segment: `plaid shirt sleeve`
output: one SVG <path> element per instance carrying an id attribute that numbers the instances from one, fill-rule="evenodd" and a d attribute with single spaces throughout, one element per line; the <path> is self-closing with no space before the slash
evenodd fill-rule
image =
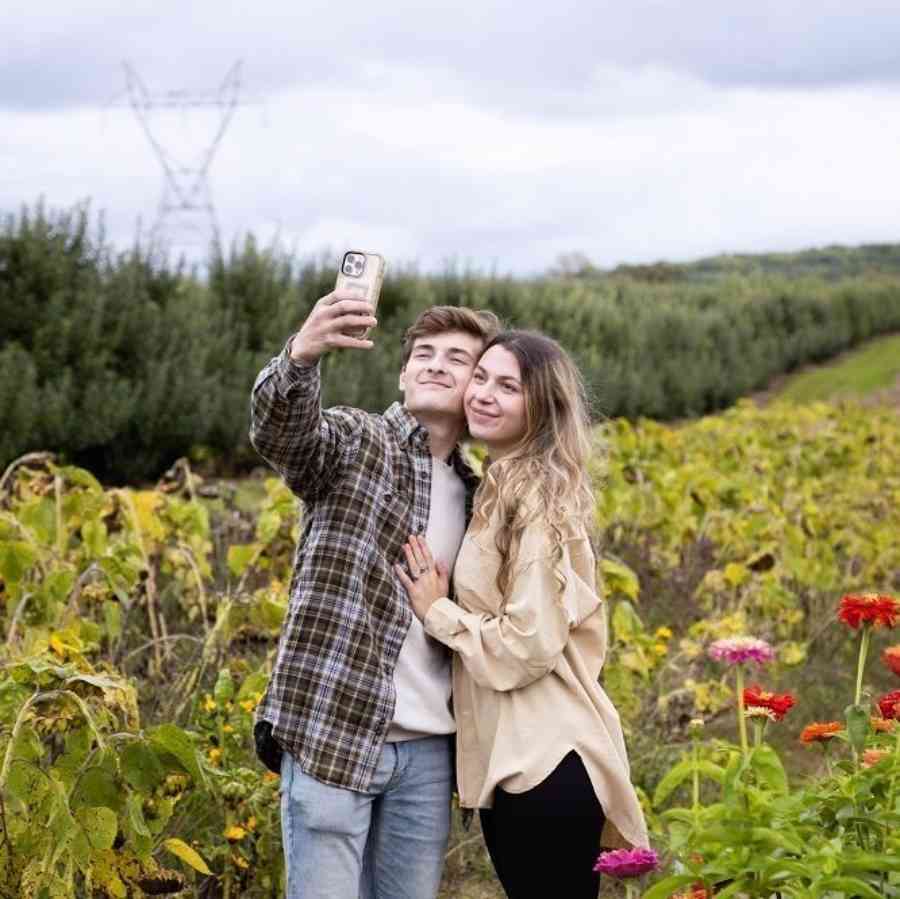
<path id="1" fill-rule="evenodd" d="M 289 353 L 290 339 L 281 354 L 270 361 L 258 375 L 252 391 L 250 441 L 259 454 L 271 465 L 295 494 L 306 500 L 313 500 L 323 495 L 335 481 L 338 472 L 353 456 L 354 447 L 358 448 L 361 423 L 359 411 L 340 407 L 323 411 L 321 407 L 321 386 L 319 365 L 302 365 L 291 360 Z"/>

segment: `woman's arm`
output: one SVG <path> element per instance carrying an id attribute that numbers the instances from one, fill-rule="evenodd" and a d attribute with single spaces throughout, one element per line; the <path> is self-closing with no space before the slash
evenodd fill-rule
<path id="1" fill-rule="evenodd" d="M 458 653 L 467 670 L 478 684 L 500 691 L 522 688 L 553 670 L 568 641 L 570 628 L 576 625 L 599 606 L 600 600 L 587 584 L 581 581 L 568 563 L 568 546 L 565 544 L 562 568 L 568 581 L 562 594 L 553 559 L 549 556 L 536 557 L 515 573 L 502 614 L 497 616 L 467 612 L 447 598 L 440 598 L 430 606 L 424 620 L 425 631 Z"/>

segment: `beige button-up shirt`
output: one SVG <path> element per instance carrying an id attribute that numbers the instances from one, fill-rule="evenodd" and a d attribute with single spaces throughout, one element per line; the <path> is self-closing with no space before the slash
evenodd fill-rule
<path id="1" fill-rule="evenodd" d="M 494 542 L 499 520 L 496 515 L 476 533 L 474 522 L 463 540 L 454 571 L 455 602 L 443 597 L 431 606 L 424 622 L 427 632 L 453 649 L 453 699 L 457 725 L 457 775 L 461 806 L 468 808 L 490 808 L 496 786 L 513 793 L 528 791 L 543 781 L 572 749 L 580 754 L 607 818 L 602 843 L 604 847 L 649 845 L 643 814 L 631 780 L 619 714 L 597 681 L 607 650 L 607 624 L 604 606 L 597 593 L 595 558 L 587 535 L 575 524 L 564 535 L 563 559 L 554 562 L 549 526 L 539 518 L 525 529 L 506 597 L 498 592 L 495 581 L 501 559 Z"/>

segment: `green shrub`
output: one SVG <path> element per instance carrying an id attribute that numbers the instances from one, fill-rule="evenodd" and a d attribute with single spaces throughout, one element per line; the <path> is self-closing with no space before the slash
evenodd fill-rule
<path id="1" fill-rule="evenodd" d="M 0 224 L 0 466 L 28 450 L 52 448 L 110 481 L 154 478 L 171 459 L 184 455 L 217 460 L 220 467 L 239 468 L 256 463 L 247 439 L 248 399 L 254 376 L 334 283 L 333 259 L 300 261 L 247 240 L 210 259 L 206 280 L 156 259 L 141 245 L 116 256 L 106 241 L 101 221 L 93 225 L 87 208 L 52 213 L 39 203 Z M 761 275 L 745 266 L 719 265 L 715 280 L 700 266 L 688 276 L 644 276 L 643 268 L 581 278 L 551 276 L 522 280 L 453 270 L 429 277 L 393 264 L 385 281 L 374 352 L 336 354 L 325 361 L 325 402 L 381 410 L 396 398 L 402 333 L 419 311 L 434 303 L 459 304 L 492 309 L 512 326 L 541 329 L 560 340 L 580 363 L 599 415 L 674 419 L 714 411 L 802 364 L 827 358 L 872 336 L 900 328 L 900 291 L 890 254 L 863 248 L 857 254 L 832 252 L 821 257 L 829 279 Z M 837 282 L 834 266 L 843 259 L 852 276 Z M 775 256 L 774 270 L 785 269 L 784 258 Z M 883 269 L 862 264 L 883 259 Z"/>

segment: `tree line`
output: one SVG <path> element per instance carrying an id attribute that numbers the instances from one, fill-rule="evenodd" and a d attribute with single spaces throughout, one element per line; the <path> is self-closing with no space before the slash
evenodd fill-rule
<path id="1" fill-rule="evenodd" d="M 49 210 L 41 203 L 6 217 L 0 225 L 0 467 L 26 451 L 49 448 L 113 482 L 153 479 L 178 456 L 214 459 L 223 470 L 238 470 L 256 462 L 247 442 L 248 396 L 254 377 L 321 296 L 333 288 L 335 259 L 298 258 L 260 245 L 251 237 L 211 254 L 203 276 L 140 245 L 116 253 L 106 239 L 101 223 L 84 208 Z M 900 282 L 892 270 L 864 265 L 862 256 L 845 251 L 847 276 L 775 275 L 745 267 L 716 277 L 662 278 L 636 267 L 587 278 L 559 272 L 528 279 L 450 269 L 438 274 L 425 274 L 395 263 L 385 280 L 373 352 L 333 354 L 325 360 L 325 400 L 379 411 L 396 398 L 402 332 L 422 308 L 439 302 L 493 309 L 510 325 L 540 329 L 560 340 L 578 360 L 600 416 L 650 417 L 663 420 L 694 416 L 720 409 L 781 373 L 829 357 L 868 338 L 900 328 Z"/>

